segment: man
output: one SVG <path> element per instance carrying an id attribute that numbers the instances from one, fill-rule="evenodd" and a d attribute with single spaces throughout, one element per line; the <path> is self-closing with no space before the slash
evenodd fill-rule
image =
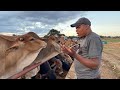
<path id="1" fill-rule="evenodd" d="M 92 32 L 91 28 L 91 24 L 90 20 L 84 17 L 82 19 L 81 17 L 78 21 L 71 25 L 71 27 L 76 27 L 76 32 L 80 38 L 79 39 L 79 43 L 80 45 L 77 51 L 76 52 L 73 48 L 69 48 L 64 46 L 62 46 L 63 53 L 64 52 L 72 56 L 73 58 L 74 56 L 74 62 L 75 70 L 77 77 L 77 79 L 100 79 L 100 75 L 99 68 L 101 63 L 101 59 L 103 47 L 102 42 L 100 38 L 96 33 Z"/>
<path id="2" fill-rule="evenodd" d="M 42 79 L 56 79 L 56 75 L 54 71 L 54 69 L 53 71 L 48 61 L 47 61 L 45 62 L 41 65 L 40 64 L 40 69 L 39 73 L 42 75 Z"/>

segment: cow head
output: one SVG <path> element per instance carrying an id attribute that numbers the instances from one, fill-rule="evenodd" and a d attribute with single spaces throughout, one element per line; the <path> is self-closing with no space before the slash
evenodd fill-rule
<path id="1" fill-rule="evenodd" d="M 27 34 L 19 36 L 16 40 L 11 46 L 12 47 L 9 47 L 6 51 L 7 54 L 18 50 L 22 50 L 30 52 L 38 51 L 38 50 L 47 47 L 45 46 L 48 44 L 43 41 L 39 39 L 32 36 L 31 34 L 27 33 Z"/>
<path id="2" fill-rule="evenodd" d="M 50 37 L 46 39 L 47 38 L 41 38 L 41 40 L 43 40 L 47 43 L 47 47 L 41 50 L 34 62 L 36 63 L 42 61 L 40 62 L 44 62 L 59 54 L 60 52 L 61 54 L 61 48 L 59 44 L 58 43 L 58 39 L 56 37 L 52 36 L 50 36 Z"/>
<path id="3" fill-rule="evenodd" d="M 28 34 L 21 35 L 16 38 L 16 40 L 11 42 L 9 47 L 8 46 L 8 50 L 7 48 L 5 52 L 5 56 L 1 61 L 0 59 L 1 68 L 2 66 L 1 70 L 3 71 L 0 71 L 1 72 L 0 75 L 0 79 L 2 75 L 3 77 L 4 78 L 9 77 L 9 76 L 21 71 L 22 70 L 27 66 L 31 64 L 34 61 L 41 49 L 45 48 L 47 45 L 47 43 L 46 42 L 41 40 L 37 38 L 35 38 L 40 36 L 37 36 L 37 34 L 30 32 L 32 33 L 26 33 Z M 34 37 L 35 35 L 36 37 Z"/>

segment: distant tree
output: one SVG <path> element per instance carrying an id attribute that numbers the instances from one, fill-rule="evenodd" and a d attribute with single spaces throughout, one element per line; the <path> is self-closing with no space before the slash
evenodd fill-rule
<path id="1" fill-rule="evenodd" d="M 49 36 L 53 35 L 57 35 L 58 37 L 63 36 L 65 36 L 65 34 L 61 34 L 60 31 L 59 31 L 55 29 L 51 29 L 48 33 L 48 34 L 43 37 L 47 38 Z"/>
<path id="2" fill-rule="evenodd" d="M 14 36 L 16 36 L 16 34 L 11 35 Z"/>
<path id="3" fill-rule="evenodd" d="M 59 34 L 59 36 L 65 36 L 65 34 Z"/>
<path id="4" fill-rule="evenodd" d="M 104 38 L 104 36 L 99 36 L 102 38 Z"/>
<path id="5" fill-rule="evenodd" d="M 59 35 L 60 33 L 61 32 L 55 29 L 51 29 L 48 33 L 47 36 L 55 35 Z"/>
<path id="6" fill-rule="evenodd" d="M 113 38 L 110 36 L 108 36 L 108 38 Z"/>
<path id="7" fill-rule="evenodd" d="M 46 36 L 45 34 L 44 38 L 48 38 L 47 34 Z"/>

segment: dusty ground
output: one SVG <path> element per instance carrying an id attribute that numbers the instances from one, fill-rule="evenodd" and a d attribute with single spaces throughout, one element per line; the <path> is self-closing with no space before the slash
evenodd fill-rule
<path id="1" fill-rule="evenodd" d="M 74 62 L 71 66 L 71 67 L 65 78 L 66 79 L 76 79 L 77 78 L 74 70 Z"/>
<path id="2" fill-rule="evenodd" d="M 113 79 L 120 79 L 120 43 L 108 43 L 110 44 L 105 44 L 104 46 L 103 55 L 103 59 L 102 62 L 103 60 L 101 70 L 102 78 Z"/>
<path id="3" fill-rule="evenodd" d="M 104 44 L 103 54 L 101 55 L 103 55 L 102 58 L 102 64 L 100 68 L 101 74 L 101 78 L 104 79 L 120 79 L 120 43 L 118 42 L 116 43 L 114 43 Z M 66 79 L 76 79 L 76 76 L 74 70 L 74 65 L 73 63 L 68 73 L 65 78 Z"/>

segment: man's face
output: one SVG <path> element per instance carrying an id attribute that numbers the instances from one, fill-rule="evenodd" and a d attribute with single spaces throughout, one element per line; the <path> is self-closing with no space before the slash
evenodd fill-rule
<path id="1" fill-rule="evenodd" d="M 77 27 L 76 28 L 76 33 L 77 33 L 79 37 L 83 37 L 86 36 L 88 30 L 86 29 L 88 29 L 88 25 L 85 25 L 83 24 Z"/>

